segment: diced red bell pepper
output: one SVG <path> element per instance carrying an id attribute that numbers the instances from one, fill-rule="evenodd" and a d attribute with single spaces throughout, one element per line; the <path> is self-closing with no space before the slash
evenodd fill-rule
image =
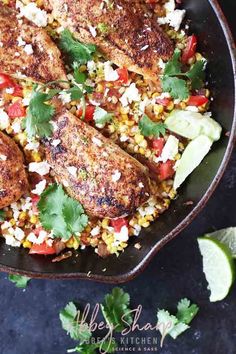
<path id="1" fill-rule="evenodd" d="M 84 120 L 87 122 L 89 122 L 93 120 L 93 118 L 95 110 L 96 107 L 91 105 L 87 105 L 89 106 L 86 106 L 86 108 Z M 83 113 L 83 109 L 81 108 L 77 111 L 77 115 L 80 117 L 81 117 Z"/>
<path id="2" fill-rule="evenodd" d="M 168 106 L 170 102 L 170 99 L 168 98 L 157 98 L 156 101 L 156 103 L 164 106 Z"/>
<path id="3" fill-rule="evenodd" d="M 10 105 L 9 106 L 7 109 L 8 116 L 13 119 L 19 117 L 25 117 L 26 113 L 26 111 L 22 104 L 21 100 L 19 100 L 14 103 Z"/>
<path id="4" fill-rule="evenodd" d="M 9 88 L 14 86 L 14 82 L 12 80 L 10 76 L 3 73 L 0 73 L 0 89 Z"/>
<path id="5" fill-rule="evenodd" d="M 122 227 L 124 226 L 128 227 L 128 220 L 124 218 L 121 218 L 117 219 L 111 220 L 111 222 L 110 222 L 112 227 L 113 227 L 115 232 L 118 233 L 120 232 Z"/>
<path id="6" fill-rule="evenodd" d="M 198 95 L 194 96 L 190 96 L 189 100 L 188 101 L 188 105 L 193 106 L 201 106 L 207 103 L 208 103 L 209 99 L 206 97 L 202 95 Z"/>
<path id="7" fill-rule="evenodd" d="M 161 181 L 163 181 L 170 178 L 174 175 L 175 171 L 173 167 L 174 165 L 174 161 L 169 160 L 164 163 L 160 163 L 160 165 L 158 167 L 158 176 Z"/>
<path id="8" fill-rule="evenodd" d="M 183 50 L 182 59 L 181 57 L 182 62 L 186 64 L 190 58 L 191 58 L 195 55 L 196 51 L 197 43 L 197 37 L 195 35 L 191 35 L 193 36 L 188 37 L 186 48 Z"/>
<path id="9" fill-rule="evenodd" d="M 127 68 L 119 68 L 116 70 L 119 76 L 119 77 L 118 81 L 124 84 L 127 84 L 129 81 L 129 76 Z"/>
<path id="10" fill-rule="evenodd" d="M 162 152 L 165 142 L 165 139 L 163 138 L 156 138 L 158 139 L 153 139 L 152 142 L 152 147 L 155 151 L 156 156 L 160 156 Z"/>
<path id="11" fill-rule="evenodd" d="M 14 90 L 12 94 L 13 96 L 18 97 L 23 97 L 23 91 L 21 86 L 17 84 L 14 84 L 13 88 Z"/>
<path id="12" fill-rule="evenodd" d="M 37 205 L 40 199 L 41 198 L 37 195 L 32 194 L 31 196 L 32 204 L 32 210 L 34 213 L 38 213 L 38 210 Z"/>
<path id="13" fill-rule="evenodd" d="M 29 254 L 49 255 L 56 254 L 56 247 L 55 249 L 54 245 L 50 246 L 48 246 L 46 242 L 41 243 L 43 244 L 33 244 L 29 252 Z"/>

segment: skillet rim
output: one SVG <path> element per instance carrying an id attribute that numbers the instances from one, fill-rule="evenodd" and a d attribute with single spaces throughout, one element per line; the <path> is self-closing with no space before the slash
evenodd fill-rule
<path id="1" fill-rule="evenodd" d="M 156 243 L 156 244 L 142 260 L 138 265 L 128 272 L 121 275 L 115 275 L 111 276 L 81 273 L 80 272 L 72 273 L 57 273 L 45 272 L 45 273 L 30 271 L 24 271 L 9 266 L 1 265 L 0 263 L 0 271 L 12 274 L 23 275 L 32 278 L 50 279 L 54 280 L 71 279 L 91 280 L 103 283 L 114 284 L 121 284 L 132 280 L 143 272 L 152 259 L 162 247 L 174 238 L 190 224 L 205 206 L 217 187 L 228 165 L 236 140 L 236 48 L 232 34 L 224 14 L 217 0 L 208 0 L 219 22 L 225 38 L 229 51 L 231 59 L 234 79 L 234 87 L 235 95 L 233 120 L 228 143 L 224 156 L 217 172 L 209 187 L 201 199 L 191 212 L 170 232 L 161 240 Z"/>

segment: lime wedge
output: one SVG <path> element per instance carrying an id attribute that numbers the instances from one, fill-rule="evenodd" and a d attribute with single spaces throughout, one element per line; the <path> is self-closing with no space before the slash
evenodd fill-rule
<path id="1" fill-rule="evenodd" d="M 211 293 L 210 296 L 210 301 L 213 302 L 220 301 L 226 297 L 230 289 L 234 279 L 234 265 L 231 253 L 227 246 L 212 238 L 202 237 L 198 239 L 198 243 L 203 260 L 203 270 L 205 274 L 208 283 L 208 287 Z"/>
<path id="2" fill-rule="evenodd" d="M 211 139 L 204 135 L 200 135 L 189 143 L 183 153 L 182 157 L 177 162 L 176 172 L 174 180 L 174 184 L 173 186 L 176 190 L 201 162 L 210 150 L 213 142 Z"/>
<path id="3" fill-rule="evenodd" d="M 236 227 L 230 227 L 228 228 L 227 228 L 210 233 L 209 233 L 204 236 L 208 237 L 211 237 L 218 240 L 222 243 L 226 245 L 230 250 L 232 254 L 233 258 L 236 258 Z"/>

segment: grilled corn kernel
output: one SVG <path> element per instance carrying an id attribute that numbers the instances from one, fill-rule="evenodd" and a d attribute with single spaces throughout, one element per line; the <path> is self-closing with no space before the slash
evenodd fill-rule
<path id="1" fill-rule="evenodd" d="M 41 157 L 39 153 L 40 152 L 34 151 L 32 153 L 32 158 L 34 162 L 41 162 Z"/>
<path id="2" fill-rule="evenodd" d="M 87 70 L 87 69 L 86 65 L 81 65 L 79 69 L 80 72 L 83 72 Z"/>
<path id="3" fill-rule="evenodd" d="M 132 126 L 136 123 L 132 120 L 127 120 L 126 123 L 126 125 L 131 127 Z"/>
<path id="4" fill-rule="evenodd" d="M 202 55 L 201 54 L 197 52 L 195 55 L 197 61 L 199 61 L 203 59 Z"/>
<path id="5" fill-rule="evenodd" d="M 105 218 L 102 220 L 102 226 L 103 228 L 107 228 L 109 224 L 109 219 Z"/>
<path id="6" fill-rule="evenodd" d="M 69 248 L 73 248 L 74 242 L 74 238 L 72 237 L 66 242 L 66 246 Z"/>
<path id="7" fill-rule="evenodd" d="M 185 109 L 186 107 L 186 103 L 182 101 L 182 102 L 179 103 L 179 105 L 181 109 Z"/>
<path id="8" fill-rule="evenodd" d="M 30 241 L 26 240 L 27 241 L 24 241 L 22 245 L 23 245 L 24 248 L 31 248 L 32 244 Z"/>
<path id="9" fill-rule="evenodd" d="M 150 226 L 150 222 L 148 221 L 147 221 L 141 225 L 142 227 L 146 228 Z"/>
<path id="10" fill-rule="evenodd" d="M 104 89 L 103 85 L 99 83 L 97 86 L 96 91 L 100 93 L 101 93 L 105 90 Z"/>
<path id="11" fill-rule="evenodd" d="M 145 139 L 139 143 L 139 146 L 142 148 L 146 149 L 148 145 L 147 141 Z"/>
<path id="12" fill-rule="evenodd" d="M 140 147 L 138 151 L 141 155 L 145 155 L 145 149 L 141 147 Z"/>
<path id="13" fill-rule="evenodd" d="M 210 90 L 208 89 L 206 89 L 205 94 L 205 95 L 208 99 L 210 95 Z"/>
<path id="14" fill-rule="evenodd" d="M 10 221 L 10 223 L 13 227 L 16 223 L 16 222 L 14 218 L 13 217 Z"/>
<path id="15" fill-rule="evenodd" d="M 167 106 L 168 107 L 166 107 L 168 111 L 169 111 L 173 110 L 174 106 L 174 102 L 170 102 Z"/>
<path id="16" fill-rule="evenodd" d="M 30 218 L 30 223 L 35 224 L 37 224 L 38 220 L 38 217 L 36 215 L 32 215 Z"/>
<path id="17" fill-rule="evenodd" d="M 143 135 L 139 134 L 136 134 L 134 137 L 135 142 L 138 144 L 140 144 L 144 139 Z"/>
<path id="18" fill-rule="evenodd" d="M 27 217 L 27 213 L 24 211 L 22 211 L 19 216 L 19 220 L 21 221 L 25 221 Z"/>
<path id="19" fill-rule="evenodd" d="M 163 106 L 158 104 L 155 104 L 153 108 L 154 109 L 154 113 L 157 115 L 163 112 L 164 110 Z"/>

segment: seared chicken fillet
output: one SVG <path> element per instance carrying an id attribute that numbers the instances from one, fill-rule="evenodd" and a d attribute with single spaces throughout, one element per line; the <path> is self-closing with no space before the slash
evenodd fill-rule
<path id="1" fill-rule="evenodd" d="M 131 214 L 142 204 L 149 198 L 149 179 L 145 167 L 125 152 L 118 146 L 108 139 L 95 129 L 74 116 L 69 111 L 58 115 L 55 119 L 57 128 L 54 132 L 52 139 L 45 141 L 46 155 L 48 161 L 54 171 L 55 175 L 57 181 L 64 185 L 69 195 L 80 202 L 84 207 L 87 213 L 96 217 L 100 217 L 117 218 Z M 55 141 L 60 142 L 55 147 Z"/>
<path id="2" fill-rule="evenodd" d="M 111 60 L 120 67 L 126 67 L 131 71 L 141 74 L 145 77 L 157 82 L 157 75 L 159 71 L 158 63 L 159 59 L 167 60 L 173 55 L 173 45 L 168 37 L 157 24 L 157 16 L 149 11 L 143 0 L 113 0 L 109 2 L 98 0 L 93 0 L 89 1 L 83 0 L 49 0 L 54 17 L 58 20 L 63 27 L 71 30 L 76 38 L 83 42 L 96 44 L 101 51 Z"/>
<path id="3" fill-rule="evenodd" d="M 38 82 L 47 82 L 61 79 L 66 80 L 66 76 L 61 58 L 60 59 L 61 54 L 59 50 L 50 38 L 44 29 L 39 28 L 32 24 L 23 22 L 23 19 L 17 19 L 17 12 L 7 6 L 1 5 L 0 10 L 0 71 L 18 78 L 28 78 L 33 81 Z"/>
<path id="4" fill-rule="evenodd" d="M 28 187 L 28 183 L 26 174 L 23 163 L 23 155 L 18 147 L 14 141 L 4 133 L 0 132 L 0 209 L 4 208 L 12 203 L 17 201 L 26 191 Z"/>

